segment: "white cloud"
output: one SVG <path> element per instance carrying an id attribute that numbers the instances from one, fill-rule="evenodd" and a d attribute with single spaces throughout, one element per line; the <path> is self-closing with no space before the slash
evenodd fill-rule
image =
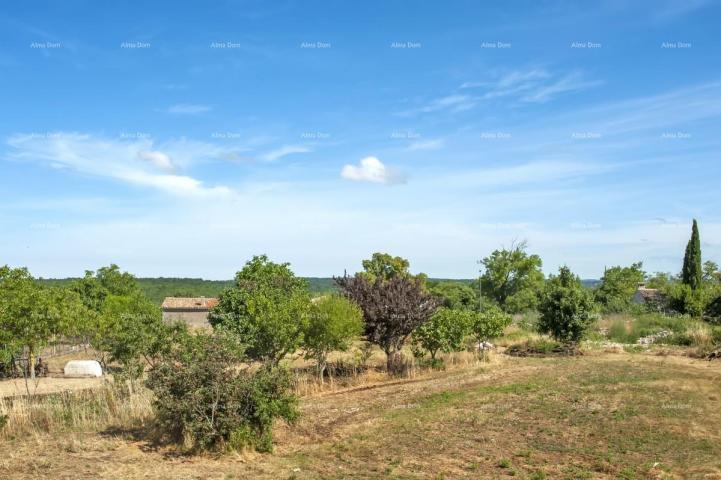
<path id="1" fill-rule="evenodd" d="M 148 150 L 138 151 L 138 157 L 152 164 L 158 168 L 167 171 L 174 171 L 174 166 L 170 158 L 167 154 L 163 153 L 164 152 Z"/>
<path id="2" fill-rule="evenodd" d="M 404 183 L 405 179 L 403 177 L 387 167 L 376 157 L 370 156 L 361 159 L 358 166 L 352 165 L 345 165 L 341 172 L 341 177 L 347 180 L 387 184 Z"/>
<path id="3" fill-rule="evenodd" d="M 229 188 L 222 186 L 207 186 L 201 181 L 189 176 L 165 173 L 157 173 L 157 168 L 168 170 L 174 168 L 170 156 L 153 147 L 152 141 L 146 139 L 127 141 L 97 137 L 78 133 L 55 133 L 46 135 L 14 135 L 8 141 L 9 146 L 13 148 L 9 156 L 13 159 L 24 161 L 41 162 L 54 167 L 72 170 L 80 173 L 117 180 L 137 185 L 152 187 L 175 195 L 190 196 L 227 195 L 232 192 Z M 173 144 L 167 144 L 164 149 L 172 151 L 176 148 Z"/>
<path id="4" fill-rule="evenodd" d="M 211 106 L 200 104 L 178 104 L 170 106 L 167 110 L 167 112 L 173 114 L 194 115 L 198 114 L 205 113 L 212 110 Z"/>
<path id="5" fill-rule="evenodd" d="M 306 146 L 300 145 L 286 145 L 271 151 L 261 156 L 261 159 L 268 161 L 274 161 L 285 156 L 297 153 L 306 153 L 312 150 Z"/>

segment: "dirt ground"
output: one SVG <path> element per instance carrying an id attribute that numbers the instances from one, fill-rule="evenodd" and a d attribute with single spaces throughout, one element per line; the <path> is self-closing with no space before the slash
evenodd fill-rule
<path id="1" fill-rule="evenodd" d="M 465 478 L 592 479 L 688 478 L 721 479 L 721 363 L 674 356 L 599 353 L 570 358 L 516 358 L 499 356 L 496 363 L 434 373 L 407 381 L 388 381 L 302 398 L 302 418 L 293 426 L 278 425 L 275 435 L 276 445 L 273 454 L 244 453 L 219 456 L 185 456 L 170 448 L 154 446 L 143 438 L 143 432 L 108 430 L 20 439 L 0 444 L 0 478 L 107 479 L 376 478 Z"/>

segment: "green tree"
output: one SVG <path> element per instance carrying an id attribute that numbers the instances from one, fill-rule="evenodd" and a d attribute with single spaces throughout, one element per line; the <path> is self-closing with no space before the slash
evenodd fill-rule
<path id="1" fill-rule="evenodd" d="M 167 348 L 170 336 L 185 329 L 183 324 L 169 325 L 163 322 L 161 309 L 140 293 L 129 295 L 108 295 L 95 324 L 91 343 L 95 349 L 107 353 L 109 357 L 103 360 L 104 365 L 110 362 L 118 362 L 122 369 L 122 373 L 132 379 L 140 378 L 146 366 L 152 366 L 163 351 Z"/>
<path id="2" fill-rule="evenodd" d="M 644 281 L 646 275 L 642 268 L 642 262 L 637 262 L 628 267 L 615 266 L 605 270 L 601 283 L 596 292 L 597 300 L 603 305 L 605 310 L 609 312 L 621 312 L 627 310 L 630 306 L 634 295 L 640 283 Z"/>
<path id="3" fill-rule="evenodd" d="M 538 328 L 541 333 L 549 333 L 557 340 L 567 343 L 576 343 L 582 339 L 584 334 L 595 320 L 593 299 L 590 292 L 584 288 L 579 278 L 570 271 L 569 267 L 560 267 L 558 276 L 551 276 L 547 282 L 540 296 L 538 308 L 540 315 L 538 322 Z"/>
<path id="4" fill-rule="evenodd" d="M 251 359 L 278 364 L 285 355 L 294 351 L 300 346 L 307 322 L 310 308 L 310 299 L 305 281 L 295 276 L 287 263 L 279 264 L 270 261 L 266 255 L 253 257 L 235 277 L 234 286 L 223 291 L 219 297 L 219 302 L 209 315 L 209 321 L 213 327 L 227 329 L 237 334 L 240 341 L 247 346 L 247 354 Z"/>
<path id="5" fill-rule="evenodd" d="M 416 328 L 412 335 L 414 350 L 416 354 L 426 351 L 430 354 L 431 360 L 435 361 L 437 353 L 441 351 L 446 353 L 460 350 L 463 345 L 463 341 L 468 333 L 473 315 L 471 310 L 458 310 L 442 307 L 435 312 L 428 321 Z"/>
<path id="6" fill-rule="evenodd" d="M 401 257 L 384 253 L 377 252 L 372 254 L 371 259 L 363 260 L 362 265 L 364 269 L 363 275 L 373 283 L 377 278 L 386 281 L 395 277 L 408 277 L 412 275 L 409 272 L 409 261 Z"/>
<path id="7" fill-rule="evenodd" d="M 693 219 L 692 234 L 686 247 L 682 270 L 682 282 L 693 290 L 695 290 L 701 287 L 703 274 L 702 263 L 700 237 L 696 219 Z"/>
<path id="8" fill-rule="evenodd" d="M 83 307 L 79 297 L 76 293 L 61 287 L 41 287 L 25 268 L 12 269 L 4 265 L 0 270 L 0 342 L 12 351 L 25 351 L 29 374 L 31 378 L 35 377 L 34 365 L 37 354 L 53 339 L 63 335 L 73 323 L 76 323 L 83 313 Z"/>
<path id="9" fill-rule="evenodd" d="M 312 359 L 316 361 L 319 376 L 322 380 L 326 367 L 328 354 L 333 351 L 346 351 L 353 340 L 363 333 L 363 320 L 362 313 L 359 307 L 348 299 L 337 294 L 332 294 L 321 297 L 312 303 L 308 322 L 304 334 L 303 347 L 306 352 L 306 358 Z"/>
<path id="10" fill-rule="evenodd" d="M 530 310 L 535 307 L 538 293 L 543 286 L 544 276 L 541 269 L 542 265 L 541 258 L 537 255 L 529 255 L 525 250 L 527 245 L 523 242 L 508 249 L 497 250 L 482 260 L 486 272 L 481 276 L 481 283 L 483 295 L 495 301 L 507 312 L 514 313 Z"/>
<path id="11" fill-rule="evenodd" d="M 504 330 L 512 322 L 512 317 L 494 304 L 484 306 L 483 311 L 475 313 L 472 318 L 471 327 L 471 332 L 479 344 L 482 342 L 488 342 L 502 335 Z"/>
<path id="12" fill-rule="evenodd" d="M 568 343 L 575 343 L 581 340 L 587 330 L 595 320 L 594 309 L 594 304 L 591 293 L 583 287 L 579 278 L 571 272 L 569 267 L 560 267 L 558 276 L 551 276 L 547 282 L 540 296 L 539 305 L 540 316 L 538 322 L 539 332 L 548 333 L 558 340 Z"/>
<path id="13" fill-rule="evenodd" d="M 473 310 L 478 308 L 478 299 L 477 286 L 475 289 L 465 283 L 450 281 L 443 281 L 439 282 L 429 282 L 429 292 L 440 298 L 444 307 L 455 309 L 469 309 Z"/>
<path id="14" fill-rule="evenodd" d="M 711 284 L 716 284 L 721 283 L 721 272 L 717 263 L 712 261 L 706 261 L 703 265 L 703 280 Z"/>

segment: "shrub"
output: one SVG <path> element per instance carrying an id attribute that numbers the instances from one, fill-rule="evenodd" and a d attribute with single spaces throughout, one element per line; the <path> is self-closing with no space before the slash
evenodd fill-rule
<path id="1" fill-rule="evenodd" d="M 468 334 L 473 312 L 466 310 L 454 310 L 443 307 L 436 311 L 429 321 L 416 328 L 413 333 L 414 353 L 421 357 L 425 350 L 430 354 L 431 360 L 435 362 L 437 351 L 448 352 L 457 351 L 462 349 L 464 337 Z"/>
<path id="2" fill-rule="evenodd" d="M 306 352 L 306 358 L 316 359 L 318 370 L 318 374 L 322 378 L 326 367 L 328 354 L 332 351 L 345 351 L 349 348 L 351 341 L 363 332 L 363 320 L 362 313 L 359 307 L 349 300 L 336 294 L 321 297 L 313 304 L 304 335 L 303 346 Z"/>
<path id="3" fill-rule="evenodd" d="M 549 333 L 558 340 L 569 343 L 575 343 L 582 339 L 584 335 L 595 319 L 594 310 L 594 303 L 590 292 L 583 287 L 579 278 L 564 266 L 559 269 L 559 275 L 551 277 L 546 284 L 539 300 L 539 308 L 540 316 L 538 324 L 539 331 L 543 333 Z"/>
<path id="4" fill-rule="evenodd" d="M 197 450 L 254 448 L 259 451 L 270 451 L 272 447 L 272 425 L 275 418 L 281 418 L 289 422 L 295 420 L 298 414 L 296 397 L 290 393 L 290 377 L 287 371 L 271 364 L 266 364 L 259 368 L 243 367 L 239 364 L 242 355 L 237 346 L 237 339 L 225 335 L 196 333 L 186 337 L 167 354 L 150 372 L 146 385 L 155 393 L 154 408 L 156 412 L 156 424 L 161 434 Z"/>
<path id="5" fill-rule="evenodd" d="M 471 324 L 471 332 L 478 342 L 489 341 L 502 335 L 503 331 L 512 322 L 512 317 L 497 306 L 493 304 L 489 304 L 485 306 L 483 311 L 475 314 Z"/>

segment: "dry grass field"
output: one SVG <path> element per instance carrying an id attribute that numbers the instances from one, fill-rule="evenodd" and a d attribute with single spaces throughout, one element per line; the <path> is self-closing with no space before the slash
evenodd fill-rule
<path id="1" fill-rule="evenodd" d="M 644 354 L 587 352 L 583 357 L 519 358 L 497 355 L 490 364 L 458 365 L 445 371 L 434 371 L 405 380 L 390 380 L 378 375 L 355 387 L 337 388 L 303 396 L 301 403 L 302 415 L 297 425 L 277 427 L 275 450 L 272 454 L 244 453 L 240 454 L 187 456 L 168 446 L 154 445 L 143 425 L 148 403 L 139 402 L 135 428 L 129 418 L 120 425 L 88 424 L 96 426 L 48 434 L 36 430 L 0 441 L 0 478 L 107 479 L 142 478 L 150 479 L 333 478 L 487 478 L 570 479 L 721 478 L 721 363 L 681 357 Z"/>

